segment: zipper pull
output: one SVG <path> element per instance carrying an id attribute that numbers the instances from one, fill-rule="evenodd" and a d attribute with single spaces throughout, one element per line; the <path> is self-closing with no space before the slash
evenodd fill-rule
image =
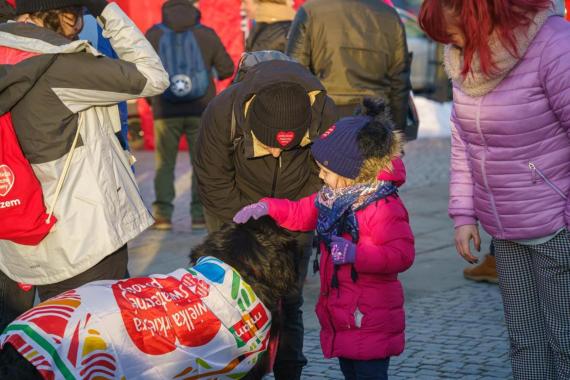
<path id="1" fill-rule="evenodd" d="M 280 154 L 279 159 L 279 167 L 281 170 L 282 166 L 282 157 Z"/>
<path id="2" fill-rule="evenodd" d="M 537 180 L 536 175 L 536 169 L 535 165 L 531 162 L 530 163 L 529 161 L 528 166 L 531 171 L 531 180 L 533 184 L 536 184 Z"/>

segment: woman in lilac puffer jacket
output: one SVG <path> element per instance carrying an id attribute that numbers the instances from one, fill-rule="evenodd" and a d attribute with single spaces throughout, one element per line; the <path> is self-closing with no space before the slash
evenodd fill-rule
<path id="1" fill-rule="evenodd" d="M 570 180 L 570 25 L 556 14 L 549 0 L 427 0 L 423 4 L 419 21 L 431 38 L 446 44 L 445 65 L 454 86 L 454 105 L 452 115 L 452 140 L 449 214 L 454 219 L 456 248 L 469 263 L 478 261 L 470 249 L 470 240 L 479 251 L 478 221 L 493 238 L 500 286 L 511 345 L 511 358 L 514 379 L 570 379 L 570 236 L 568 229 L 570 206 L 568 199 Z"/>

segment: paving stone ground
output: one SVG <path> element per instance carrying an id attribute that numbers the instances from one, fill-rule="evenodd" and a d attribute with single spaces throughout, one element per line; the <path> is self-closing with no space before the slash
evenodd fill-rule
<path id="1" fill-rule="evenodd" d="M 448 193 L 447 188 L 449 164 L 450 139 L 425 139 L 408 144 L 404 158 L 409 178 L 400 193 L 409 210 L 412 227 L 416 238 L 416 261 L 411 269 L 401 276 L 406 295 L 407 335 L 406 349 L 402 355 L 391 359 L 390 380 L 417 379 L 421 380 L 440 379 L 512 379 L 508 353 L 508 343 L 499 291 L 496 285 L 474 283 L 463 279 L 461 272 L 466 263 L 456 255 L 452 239 L 453 230 L 446 211 Z M 205 236 L 205 231 L 192 231 L 188 214 L 190 191 L 190 167 L 187 153 L 181 152 L 177 166 L 174 232 L 146 231 L 130 244 L 130 270 L 133 275 L 167 272 L 186 264 L 189 250 Z M 336 359 L 324 359 L 320 349 L 318 326 L 313 310 L 319 288 L 318 277 L 309 275 L 304 290 L 305 299 L 304 314 L 306 330 L 304 351 L 309 361 L 302 379 L 320 380 L 343 379 Z M 151 152 L 138 152 L 137 177 L 145 201 L 149 207 L 153 199 L 154 158 Z M 489 241 L 489 237 L 483 234 L 484 247 Z"/>

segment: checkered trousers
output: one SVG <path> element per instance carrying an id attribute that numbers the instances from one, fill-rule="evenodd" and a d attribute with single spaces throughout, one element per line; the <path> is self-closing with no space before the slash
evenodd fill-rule
<path id="1" fill-rule="evenodd" d="M 522 245 L 511 241 L 494 239 L 499 284 L 503 300 L 506 324 L 509 333 L 514 380 L 570 380 L 570 233 L 565 229 L 549 241 L 538 245 Z"/>

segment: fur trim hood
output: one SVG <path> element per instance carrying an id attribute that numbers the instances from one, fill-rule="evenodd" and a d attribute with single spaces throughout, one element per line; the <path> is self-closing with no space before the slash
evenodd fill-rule
<path id="1" fill-rule="evenodd" d="M 392 181 L 395 185 L 399 187 L 403 185 L 405 181 L 406 175 L 405 167 L 401 158 L 401 154 L 403 147 L 403 139 L 401 133 L 395 131 L 393 133 L 394 137 L 391 145 L 390 154 L 380 158 L 370 158 L 364 161 L 358 177 L 355 180 L 356 183 L 366 183 L 380 180 L 383 181 Z"/>

